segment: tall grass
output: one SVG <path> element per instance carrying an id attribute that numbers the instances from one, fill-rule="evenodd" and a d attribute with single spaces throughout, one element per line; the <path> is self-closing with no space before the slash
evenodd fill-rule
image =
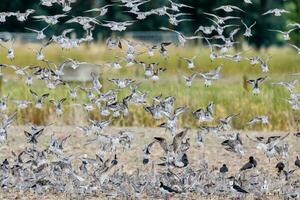
<path id="1" fill-rule="evenodd" d="M 209 52 L 206 48 L 198 47 L 187 47 L 182 49 L 170 46 L 168 59 L 163 58 L 158 55 L 153 58 L 149 58 L 145 55 L 138 56 L 137 60 L 149 62 L 158 62 L 167 68 L 166 72 L 161 75 L 161 80 L 155 83 L 143 77 L 143 70 L 140 66 L 124 67 L 120 71 L 99 67 L 105 92 L 108 88 L 115 87 L 106 79 L 117 77 L 132 78 L 142 83 L 140 89 L 148 92 L 148 100 L 153 96 L 161 94 L 165 96 L 172 95 L 176 96 L 176 106 L 188 106 L 190 110 L 179 118 L 180 126 L 200 126 L 190 113 L 200 107 L 204 107 L 212 100 L 215 104 L 216 119 L 238 112 L 239 116 L 233 122 L 234 127 L 238 129 L 250 129 L 245 125 L 250 118 L 259 115 L 268 115 L 271 123 L 266 126 L 256 125 L 251 129 L 264 130 L 288 130 L 297 128 L 298 112 L 293 111 L 284 99 L 288 97 L 288 92 L 283 88 L 270 84 L 279 80 L 293 80 L 293 76 L 287 75 L 299 71 L 300 56 L 290 49 L 272 48 L 258 52 L 250 49 L 242 54 L 243 56 L 260 55 L 264 58 L 272 56 L 270 63 L 270 73 L 262 74 L 258 66 L 251 66 L 248 61 L 235 62 L 227 60 L 210 61 Z M 64 105 L 64 115 L 60 117 L 55 117 L 54 106 L 48 102 L 41 111 L 31 106 L 24 110 L 18 110 L 18 123 L 22 124 L 30 122 L 40 124 L 55 122 L 59 124 L 74 124 L 85 123 L 89 117 L 101 120 L 98 111 L 88 113 L 79 107 L 71 104 L 87 102 L 85 94 L 79 90 L 79 101 L 73 102 L 69 99 Z M 117 60 L 116 56 L 122 55 L 119 50 L 107 50 L 103 44 L 92 44 L 88 46 L 82 46 L 76 49 L 66 51 L 53 46 L 47 47 L 44 52 L 47 59 L 58 63 L 68 57 L 99 64 Z M 34 100 L 23 80 L 13 74 L 12 69 L 4 69 L 4 81 L 2 85 L 2 95 L 10 94 L 10 100 L 20 100 L 21 99 Z M 161 121 L 155 121 L 142 107 L 130 104 L 130 115 L 126 118 L 114 119 L 113 124 L 117 126 L 157 126 Z M 0 51 L 1 63 L 24 66 L 29 65 L 44 65 L 44 63 L 36 61 L 34 53 L 29 49 L 38 48 L 38 45 L 17 43 L 15 47 L 16 58 L 12 61 L 6 59 L 6 51 Z M 206 88 L 201 80 L 195 80 L 191 88 L 187 88 L 182 77 L 183 74 L 188 75 L 198 71 L 205 71 L 214 68 L 220 64 L 224 65 L 221 79 L 217 81 L 210 87 Z M 40 94 L 50 91 L 50 99 L 59 99 L 63 97 L 68 97 L 68 88 L 61 86 L 54 90 L 48 90 L 42 81 L 35 81 L 32 89 Z M 244 78 L 255 78 L 268 75 L 268 80 L 262 84 L 262 93 L 256 96 L 252 95 L 250 85 L 248 89 L 243 86 Z M 187 69 L 186 64 L 180 57 L 191 57 L 197 54 L 196 67 L 193 71 Z M 8 110 L 11 112 L 16 109 L 15 105 L 10 101 Z M 120 98 L 130 93 L 129 89 L 120 92 Z"/>

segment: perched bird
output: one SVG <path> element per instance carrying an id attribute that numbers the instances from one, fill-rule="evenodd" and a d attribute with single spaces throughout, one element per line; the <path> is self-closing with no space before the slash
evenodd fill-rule
<path id="1" fill-rule="evenodd" d="M 150 151 L 151 148 L 155 142 L 154 140 L 153 142 L 152 142 L 144 147 L 143 152 L 144 153 L 143 156 L 143 164 L 145 165 L 149 163 L 150 159 L 151 152 Z"/>
<path id="2" fill-rule="evenodd" d="M 228 168 L 226 164 L 223 164 L 221 168 L 219 169 L 220 173 L 222 173 L 223 174 L 228 172 Z"/>
<path id="3" fill-rule="evenodd" d="M 247 191 L 238 185 L 233 182 L 230 182 L 232 192 L 236 195 L 237 194 L 246 194 L 249 192 Z"/>
<path id="4" fill-rule="evenodd" d="M 299 156 L 297 156 L 295 162 L 294 161 L 295 166 L 296 166 L 300 168 L 300 161 Z"/>
<path id="5" fill-rule="evenodd" d="M 248 162 L 245 164 L 243 166 L 240 170 L 242 171 L 254 168 L 257 166 L 257 161 L 253 158 L 255 157 L 251 156 L 249 158 L 249 162 Z"/>
<path id="6" fill-rule="evenodd" d="M 164 195 L 168 195 L 176 193 L 178 193 L 180 192 L 175 189 L 172 189 L 172 188 L 163 184 L 163 182 L 160 182 L 160 187 L 159 185 L 160 190 Z"/>

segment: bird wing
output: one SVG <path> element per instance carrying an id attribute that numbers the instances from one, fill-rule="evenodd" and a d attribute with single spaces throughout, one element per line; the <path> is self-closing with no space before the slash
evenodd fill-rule
<path id="1" fill-rule="evenodd" d="M 158 141 L 162 149 L 167 153 L 168 151 L 168 145 L 165 138 L 159 137 L 154 137 L 155 140 Z"/>

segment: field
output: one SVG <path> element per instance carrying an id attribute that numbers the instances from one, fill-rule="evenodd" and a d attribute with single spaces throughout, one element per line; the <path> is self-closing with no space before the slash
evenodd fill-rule
<path id="1" fill-rule="evenodd" d="M 180 51 L 179 47 L 171 46 L 169 50 L 169 56 L 166 60 L 157 54 L 153 59 L 141 54 L 135 60 L 149 62 L 159 62 L 161 66 L 167 67 L 167 71 L 161 74 L 161 79 L 156 83 L 144 78 L 141 65 L 126 67 L 124 61 L 122 69 L 117 71 L 106 67 L 97 67 L 101 74 L 100 78 L 103 85 L 103 92 L 113 87 L 106 79 L 111 78 L 131 78 L 141 83 L 140 87 L 141 91 L 147 91 L 149 103 L 152 97 L 161 94 L 165 96 L 172 95 L 176 96 L 176 106 L 189 106 L 189 112 L 184 114 L 179 120 L 180 125 L 195 127 L 199 125 L 190 113 L 200 107 L 205 107 L 211 100 L 216 106 L 216 119 L 229 114 L 238 113 L 239 117 L 233 121 L 234 127 L 238 129 L 249 129 L 244 124 L 253 117 L 259 115 L 269 115 L 270 125 L 264 126 L 259 125 L 252 127 L 252 130 L 294 130 L 298 128 L 299 113 L 292 110 L 290 105 L 286 101 L 289 95 L 285 88 L 272 85 L 276 81 L 299 79 L 291 74 L 299 72 L 300 57 L 292 49 L 282 48 L 263 49 L 258 52 L 248 47 L 243 48 L 249 50 L 242 52 L 242 56 L 247 57 L 258 55 L 265 59 L 270 56 L 270 73 L 261 73 L 259 66 L 251 66 L 248 61 L 235 62 L 223 59 L 210 62 L 208 48 L 200 47 L 185 47 L 189 50 Z M 62 50 L 53 45 L 48 47 L 43 51 L 47 59 L 56 63 L 60 63 L 68 57 L 87 62 L 101 64 L 114 60 L 119 60 L 115 56 L 125 56 L 118 50 L 107 51 L 104 45 L 95 43 L 88 46 L 82 46 L 73 50 Z M 4 69 L 5 74 L 2 84 L 2 96 L 9 95 L 9 100 L 19 100 L 24 99 L 33 100 L 28 88 L 20 78 L 16 77 L 11 69 Z M 17 43 L 15 46 L 16 58 L 12 61 L 5 58 L 6 52 L 1 50 L 0 57 L 6 59 L 1 61 L 5 64 L 13 64 L 18 66 L 37 65 L 45 66 L 45 63 L 36 61 L 35 56 L 31 49 L 39 49 L 38 45 Z M 41 124 L 52 122 L 56 119 L 53 107 L 49 102 L 46 107 L 41 111 L 31 107 L 24 110 L 19 111 L 18 123 L 21 125 L 30 122 Z M 145 112 L 143 108 L 130 105 L 130 114 L 128 119 L 118 119 L 113 121 L 113 125 L 156 127 L 159 123 L 151 119 L 150 115 Z M 88 116 L 99 119 L 98 111 L 87 113 L 71 105 L 75 103 L 68 99 L 64 106 L 65 114 L 55 122 L 59 124 L 65 124 L 84 123 Z M 182 75 L 190 75 L 195 72 L 201 72 L 213 69 L 222 63 L 224 66 L 221 72 L 222 78 L 214 82 L 210 88 L 205 87 L 202 80 L 195 80 L 190 88 L 186 87 Z M 47 90 L 42 82 L 36 82 L 31 89 L 40 93 L 50 92 L 51 99 L 59 99 L 63 97 L 68 97 L 68 90 L 64 87 L 59 87 L 53 91 Z M 245 84 L 245 80 L 260 76 L 268 76 L 267 81 L 262 84 L 262 93 L 256 96 L 251 93 L 251 86 Z M 195 69 L 192 71 L 187 68 L 185 61 L 179 57 L 192 57 L 197 54 Z M 80 99 L 79 103 L 86 102 L 86 96 L 79 90 Z M 129 89 L 120 91 L 120 97 L 130 94 Z M 10 113 L 16 109 L 14 104 L 10 103 L 9 108 Z M 82 83 L 86 86 L 91 83 Z M 141 53 L 146 49 L 140 49 Z"/>
<path id="2" fill-rule="evenodd" d="M 275 166 L 278 161 L 274 158 L 269 162 L 265 155 L 259 150 L 255 148 L 253 142 L 246 138 L 246 134 L 252 137 L 257 136 L 263 136 L 280 135 L 284 132 L 240 132 L 246 151 L 245 155 L 241 157 L 225 150 L 221 145 L 222 140 L 218 140 L 210 135 L 204 136 L 204 146 L 198 147 L 195 142 L 196 134 L 196 130 L 191 130 L 186 137 L 191 139 L 191 147 L 187 154 L 192 168 L 197 169 L 204 160 L 208 162 L 208 166 L 210 170 L 218 170 L 221 165 L 226 163 L 229 169 L 229 176 L 234 175 L 239 168 L 246 162 L 249 156 L 254 156 L 258 163 L 257 170 L 262 171 L 266 170 L 270 173 L 276 176 L 276 171 Z M 87 145 L 87 141 L 95 137 L 91 135 L 87 137 L 78 130 L 72 126 L 51 126 L 46 129 L 44 133 L 39 139 L 37 149 L 41 150 L 47 147 L 52 133 L 59 137 L 62 137 L 71 134 L 71 138 L 66 142 L 64 150 L 65 154 L 73 157 L 72 163 L 76 165 L 85 153 L 88 158 L 94 158 L 96 153 L 98 153 L 98 143 L 94 143 Z M 165 137 L 171 143 L 170 134 L 166 133 L 161 129 L 157 128 L 138 128 L 130 127 L 129 130 L 133 132 L 134 137 L 131 148 L 125 152 L 121 149 L 117 149 L 117 154 L 119 158 L 118 167 L 123 166 L 125 171 L 130 174 L 139 169 L 144 173 L 150 172 L 151 164 L 145 165 L 142 164 L 142 149 L 144 145 L 150 143 L 155 136 Z M 5 145 L 0 147 L 0 160 L 11 155 L 11 151 L 18 153 L 26 147 L 31 147 L 25 142 L 26 138 L 22 132 L 30 127 L 19 126 L 21 127 L 11 127 L 9 130 L 9 136 L 8 145 L 14 148 L 9 148 Z M 290 154 L 289 155 L 290 165 L 290 169 L 294 169 L 293 162 L 296 156 L 300 151 L 299 139 L 291 134 L 283 141 L 289 143 Z M 51 199 L 55 198 L 68 199 L 68 195 L 54 194 L 48 194 L 39 196 L 28 191 L 23 193 L 30 196 L 31 199 Z M 160 163 L 159 158 L 163 152 L 158 144 L 154 144 L 151 153 L 151 159 L 155 164 Z M 0 195 L 0 199 L 23 199 L 20 192 L 10 193 L 4 190 Z M 105 130 L 104 134 L 113 135 L 124 129 L 116 128 L 109 128 Z M 156 165 L 155 168 L 158 172 L 164 169 Z M 180 172 L 180 169 L 173 169 L 177 172 Z M 199 198 L 191 196 L 191 199 Z M 92 197 L 87 199 L 93 199 Z"/>

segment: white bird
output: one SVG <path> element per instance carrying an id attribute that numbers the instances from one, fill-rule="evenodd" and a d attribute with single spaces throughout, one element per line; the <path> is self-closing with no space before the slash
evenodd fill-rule
<path id="1" fill-rule="evenodd" d="M 297 54 L 299 54 L 300 56 L 300 48 L 295 45 L 291 44 L 289 44 L 290 46 L 297 50 Z"/>
<path id="2" fill-rule="evenodd" d="M 273 57 L 269 56 L 266 60 L 264 60 L 261 58 L 259 58 L 260 66 L 262 72 L 265 73 L 269 72 L 269 67 L 268 63 L 271 59 Z"/>
<path id="3" fill-rule="evenodd" d="M 293 29 L 286 31 L 277 30 L 269 29 L 269 31 L 277 32 L 282 34 L 283 38 L 283 39 L 287 41 L 288 40 L 290 40 L 290 38 L 289 34 L 293 31 L 298 29 L 300 28 L 293 28 Z"/>
<path id="4" fill-rule="evenodd" d="M 257 116 L 249 120 L 250 121 L 246 124 L 249 126 L 251 126 L 259 122 L 261 122 L 263 124 L 269 124 L 268 116 L 261 115 L 263 116 Z"/>
<path id="5" fill-rule="evenodd" d="M 41 40 L 46 38 L 46 34 L 45 36 L 44 31 L 51 25 L 47 25 L 47 26 L 40 30 L 37 30 L 25 27 L 26 30 L 32 31 L 36 33 L 37 33 L 37 37 L 36 38 L 37 40 Z"/>
<path id="6" fill-rule="evenodd" d="M 183 74 L 184 81 L 185 79 L 185 84 L 187 87 L 191 87 L 192 85 L 193 80 L 197 77 L 197 75 L 199 74 L 195 73 L 190 76 L 184 76 Z"/>
<path id="7" fill-rule="evenodd" d="M 186 61 L 188 66 L 187 65 L 188 69 L 192 69 L 196 66 L 194 66 L 194 61 L 197 57 L 198 56 L 194 56 L 191 58 L 179 57 L 182 59 Z"/>
<path id="8" fill-rule="evenodd" d="M 221 17 L 214 14 L 204 12 L 203 14 L 214 17 L 215 18 L 216 18 L 218 24 L 222 25 L 225 24 L 226 21 L 232 19 L 240 19 L 240 17 L 232 16 Z"/>
<path id="9" fill-rule="evenodd" d="M 63 114 L 62 105 L 67 99 L 68 98 L 64 98 L 60 99 L 57 103 L 55 100 L 52 99 L 48 101 L 55 105 L 55 110 L 56 114 L 60 116 L 61 115 Z"/>
<path id="10" fill-rule="evenodd" d="M 244 0 L 244 3 L 248 4 L 252 4 L 253 3 L 252 0 Z"/>
<path id="11" fill-rule="evenodd" d="M 243 20 L 241 20 L 242 24 L 244 25 L 246 29 L 244 34 L 242 34 L 246 37 L 251 37 L 252 36 L 252 32 L 251 28 L 256 24 L 256 21 L 251 25 L 249 27 L 245 24 Z"/>
<path id="12" fill-rule="evenodd" d="M 189 40 L 200 39 L 204 37 L 198 36 L 192 36 L 188 37 L 184 35 L 180 32 L 175 30 L 164 27 L 159 28 L 162 30 L 169 31 L 176 33 L 177 35 L 178 40 L 180 45 L 183 46 L 184 46 L 188 39 Z"/>
<path id="13" fill-rule="evenodd" d="M 284 9 L 280 9 L 276 8 L 274 9 L 268 10 L 268 11 L 262 14 L 263 15 L 274 14 L 274 16 L 280 16 L 284 13 L 288 13 L 290 12 Z"/>
<path id="14" fill-rule="evenodd" d="M 59 15 L 47 16 L 43 15 L 39 16 L 34 16 L 31 18 L 37 19 L 39 21 L 44 21 L 48 24 L 50 25 L 54 25 L 58 23 L 60 21 L 57 19 L 68 16 L 64 14 L 57 14 Z"/>
<path id="15" fill-rule="evenodd" d="M 100 14 L 97 16 L 103 16 L 107 14 L 108 10 L 108 8 L 114 6 L 118 6 L 115 4 L 110 4 L 103 6 L 104 7 L 89 9 L 91 10 L 83 11 L 86 12 L 97 12 Z"/>
<path id="16" fill-rule="evenodd" d="M 222 6 L 221 6 L 217 8 L 214 9 L 214 11 L 222 10 L 228 13 L 233 12 L 235 10 L 241 11 L 242 12 L 246 12 L 244 11 L 240 8 L 236 6 L 230 5 L 224 5 Z"/>
<path id="17" fill-rule="evenodd" d="M 259 84 L 263 82 L 268 77 L 260 77 L 256 79 L 248 80 L 247 82 L 252 85 L 253 89 L 252 90 L 253 94 L 257 95 L 258 93 L 259 95 L 260 91 Z"/>

